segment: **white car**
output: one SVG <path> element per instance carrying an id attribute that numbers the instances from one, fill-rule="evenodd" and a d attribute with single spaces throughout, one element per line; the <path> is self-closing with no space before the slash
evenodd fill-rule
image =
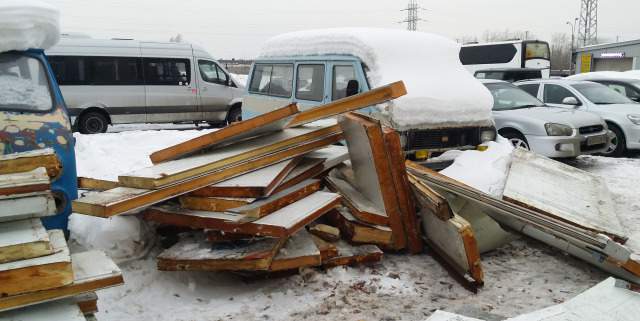
<path id="1" fill-rule="evenodd" d="M 597 114 L 605 120 L 608 127 L 614 134 L 608 150 L 604 154 L 618 157 L 623 155 L 626 150 L 640 150 L 640 105 L 606 86 L 597 83 L 586 81 L 575 81 L 560 79 L 536 80 L 526 81 L 515 83 L 522 89 L 537 97 L 548 105 L 553 106 L 592 112 Z"/>
<path id="2" fill-rule="evenodd" d="M 577 110 L 548 106 L 525 91 L 507 82 L 498 80 L 482 80 L 483 84 L 489 89 L 494 98 L 493 115 L 499 134 L 510 140 L 514 146 L 524 148 L 545 156 L 555 158 L 572 158 L 580 155 L 600 153 L 606 151 L 610 139 L 606 124 L 602 118 L 595 114 Z"/>

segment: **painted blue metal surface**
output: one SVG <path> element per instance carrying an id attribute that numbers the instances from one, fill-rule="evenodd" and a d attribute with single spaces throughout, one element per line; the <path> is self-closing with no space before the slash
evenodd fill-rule
<path id="1" fill-rule="evenodd" d="M 54 148 L 63 168 L 61 174 L 52 181 L 52 188 L 58 207 L 58 213 L 54 216 L 44 218 L 43 222 L 48 229 L 63 229 L 67 235 L 68 217 L 71 212 L 71 202 L 77 198 L 77 177 L 74 146 L 74 139 L 72 133 L 71 125 L 63 97 L 43 50 L 31 49 L 26 51 L 18 52 L 14 51 L 10 54 L 24 55 L 39 60 L 45 68 L 50 87 L 52 93 L 53 103 L 52 109 L 48 111 L 20 111 L 0 110 L 0 153 L 5 154 L 28 151 L 45 148 Z"/>

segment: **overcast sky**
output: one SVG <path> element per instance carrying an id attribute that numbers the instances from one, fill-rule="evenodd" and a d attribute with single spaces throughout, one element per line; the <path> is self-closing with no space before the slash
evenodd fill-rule
<path id="1" fill-rule="evenodd" d="M 402 0 L 236 0 L 229 1 L 210 0 L 46 0 L 61 9 L 62 32 L 83 32 L 95 38 L 133 38 L 141 40 L 167 41 L 178 33 L 182 34 L 185 40 L 204 46 L 215 58 L 250 58 L 255 56 L 266 39 L 277 34 L 304 29 L 354 26 L 363 27 L 406 28 L 399 21 L 404 20 L 406 14 L 400 11 L 408 1 Z M 544 40 L 550 40 L 552 34 L 558 32 L 571 33 L 571 27 L 565 24 L 579 15 L 580 0 L 445 0 L 435 1 L 419 0 L 420 5 L 426 9 L 420 13 L 424 21 L 419 24 L 420 31 L 442 34 L 456 40 L 464 36 L 481 36 L 485 30 L 500 31 L 507 29 L 514 31 L 528 31 Z M 640 11 L 640 0 L 600 0 L 599 31 L 601 38 L 611 41 L 616 39 L 627 40 L 640 38 L 640 27 L 637 16 Z"/>

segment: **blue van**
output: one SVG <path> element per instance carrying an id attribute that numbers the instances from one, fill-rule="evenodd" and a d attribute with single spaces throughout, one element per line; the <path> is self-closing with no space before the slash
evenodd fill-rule
<path id="1" fill-rule="evenodd" d="M 22 152 L 46 148 L 54 148 L 63 168 L 61 174 L 52 181 L 52 190 L 57 206 L 57 214 L 43 219 L 44 226 L 50 229 L 62 229 L 67 233 L 68 217 L 71 212 L 71 201 L 77 198 L 77 177 L 74 148 L 74 139 L 72 135 L 71 124 L 61 92 L 43 50 L 37 49 L 31 49 L 24 51 L 16 51 L 0 52 L 0 153 L 7 154 Z"/>

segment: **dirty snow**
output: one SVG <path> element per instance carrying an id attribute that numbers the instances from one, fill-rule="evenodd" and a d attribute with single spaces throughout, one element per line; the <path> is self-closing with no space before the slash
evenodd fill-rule
<path id="1" fill-rule="evenodd" d="M 56 44 L 59 39 L 59 12 L 56 8 L 49 4 L 38 0 L 4 0 L 0 2 L 0 52 L 15 50 L 25 50 L 31 48 L 47 49 Z"/>
<path id="2" fill-rule="evenodd" d="M 432 34 L 392 29 L 345 28 L 337 29 L 312 30 L 283 34 L 268 40 L 262 49 L 260 57 L 276 57 L 302 55 L 344 54 L 358 57 L 369 69 L 367 73 L 370 86 L 377 87 L 401 80 L 404 81 L 408 94 L 389 103 L 386 107 L 392 122 L 401 130 L 432 125 L 449 126 L 464 124 L 485 124 L 490 121 L 493 99 L 489 91 L 464 68 L 459 59 L 460 45 L 444 37 Z"/>
<path id="3" fill-rule="evenodd" d="M 425 320 L 437 309 L 486 320 L 502 320 L 555 305 L 572 298 L 607 278 L 606 274 L 585 263 L 529 238 L 523 237 L 482 256 L 486 285 L 475 295 L 460 286 L 430 254 L 411 256 L 386 254 L 382 262 L 370 267 L 337 268 L 327 271 L 313 269 L 305 270 L 300 275 L 266 280 L 246 280 L 234 275 L 222 273 L 182 272 L 162 272 L 157 270 L 155 257 L 162 251 L 155 233 L 139 234 L 132 216 L 124 221 L 96 219 L 78 223 L 74 217 L 71 224 L 74 252 L 88 246 L 122 253 L 131 257 L 120 264 L 126 281 L 124 286 L 100 291 L 98 320 L 105 321 L 152 320 L 156 321 L 193 320 L 316 320 L 320 321 L 349 320 Z M 85 136 L 76 134 L 79 143 L 77 149 L 78 167 L 85 175 L 100 178 L 115 178 L 104 166 L 120 172 L 127 172 L 147 165 L 148 154 L 156 149 L 199 135 L 204 131 L 190 130 L 161 130 L 157 131 L 136 131 Z M 619 204 L 623 224 L 636 233 L 640 233 L 640 200 L 637 195 L 637 187 L 640 183 L 640 159 L 615 159 L 599 157 L 579 157 L 573 165 L 604 177 Z M 110 239 L 104 235 L 118 224 L 125 228 L 119 235 L 136 235 L 130 239 Z M 148 254 L 140 248 L 124 250 L 142 243 L 155 245 Z M 487 152 L 499 154 L 500 147 L 491 146 Z M 95 237 L 83 234 L 103 234 Z M 98 241 L 104 236 L 108 241 Z"/>

